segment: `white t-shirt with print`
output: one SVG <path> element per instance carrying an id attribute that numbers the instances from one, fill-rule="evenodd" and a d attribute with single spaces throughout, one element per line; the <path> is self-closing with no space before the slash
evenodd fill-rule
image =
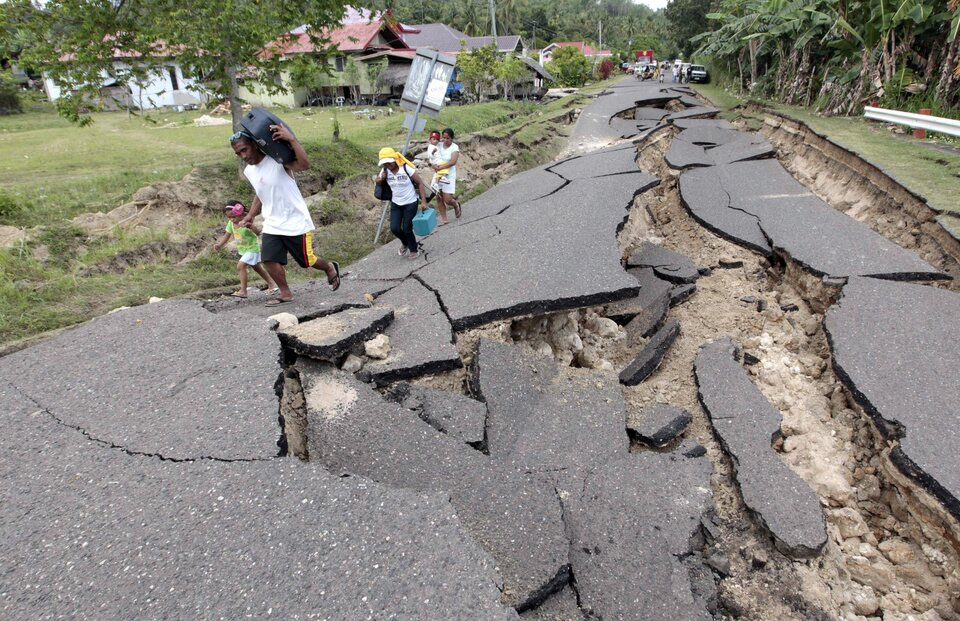
<path id="1" fill-rule="evenodd" d="M 296 182 L 283 166 L 270 157 L 266 155 L 259 164 L 245 166 L 244 174 L 251 184 L 262 204 L 261 213 L 264 219 L 262 231 L 270 234 L 290 236 L 300 235 L 315 229 L 311 216 Z"/>
<path id="2" fill-rule="evenodd" d="M 406 205 L 418 201 L 418 195 L 411 177 L 415 170 L 406 165 L 399 167 L 396 174 L 385 168 L 386 176 L 386 180 L 392 192 L 392 202 L 397 205 Z"/>

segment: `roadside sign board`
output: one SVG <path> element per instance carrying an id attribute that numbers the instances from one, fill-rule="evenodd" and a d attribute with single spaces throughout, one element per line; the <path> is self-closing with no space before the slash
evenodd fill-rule
<path id="1" fill-rule="evenodd" d="M 455 59 L 432 50 L 418 50 L 414 58 L 408 78 L 400 102 L 401 107 L 410 111 L 415 112 L 422 96 L 423 98 L 419 113 L 437 117 L 443 105 L 447 87 L 453 74 Z"/>

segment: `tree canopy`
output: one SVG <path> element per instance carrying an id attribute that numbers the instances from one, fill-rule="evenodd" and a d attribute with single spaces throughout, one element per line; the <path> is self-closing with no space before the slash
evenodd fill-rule
<path id="1" fill-rule="evenodd" d="M 739 82 L 751 90 L 779 98 L 789 103 L 817 104 L 829 113 L 854 113 L 871 100 L 885 101 L 894 108 L 911 105 L 948 107 L 960 103 L 958 59 L 960 8 L 957 1 L 917 0 L 806 0 L 789 2 L 785 0 L 720 0 L 715 11 L 708 14 L 714 29 L 694 38 L 701 54 L 713 57 L 738 76 Z"/>
<path id="2" fill-rule="evenodd" d="M 551 72 L 557 84 L 564 87 L 581 87 L 591 75 L 591 66 L 582 52 L 578 48 L 571 46 L 564 46 L 554 50 L 551 60 L 546 66 L 547 70 Z"/>
<path id="3" fill-rule="evenodd" d="M 338 24 L 344 13 L 343 0 L 287 0 L 283 2 L 262 2 L 258 0 L 195 0 L 186 3 L 179 0 L 8 0 L 0 4 L 0 19 L 16 27 L 4 29 L 27 34 L 33 45 L 21 51 L 20 64 L 44 73 L 63 88 L 63 95 L 57 102 L 61 114 L 82 124 L 85 112 L 98 103 L 104 78 L 145 83 L 155 77 L 157 68 L 174 61 L 190 76 L 203 76 L 203 86 L 215 96 L 231 100 L 235 128 L 239 125 L 240 111 L 238 88 L 239 79 L 251 79 L 274 88 L 283 88 L 273 80 L 282 59 L 278 54 L 258 54 L 269 42 L 307 23 L 306 34 L 317 47 L 329 42 L 323 36 L 323 28 Z M 119 55 L 126 63 L 113 62 Z"/>

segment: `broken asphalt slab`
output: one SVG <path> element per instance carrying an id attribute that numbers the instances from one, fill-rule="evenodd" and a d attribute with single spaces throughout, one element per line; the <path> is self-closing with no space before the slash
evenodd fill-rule
<path id="1" fill-rule="evenodd" d="M 73 618 L 203 618 L 280 617 L 462 619 L 518 619 L 515 611 L 501 605 L 496 563 L 468 535 L 445 494 L 393 489 L 364 479 L 334 477 L 318 466 L 289 459 L 233 463 L 213 461 L 175 462 L 129 454 L 87 439 L 80 432 L 61 425 L 6 383 L 0 385 L 0 416 L 4 430 L 0 463 L 0 534 L 5 542 L 0 571 L 0 616 L 9 619 L 43 618 L 55 614 Z"/>
<path id="2" fill-rule="evenodd" d="M 571 536 L 570 557 L 581 607 L 589 618 L 647 621 L 708 620 L 713 618 L 693 594 L 687 569 L 680 559 L 691 553 L 691 537 L 698 529 L 702 515 L 712 504 L 711 483 L 712 463 L 705 457 L 690 458 L 682 455 L 695 445 L 689 444 L 672 453 L 645 452 L 626 455 L 602 465 L 585 479 L 582 494 L 572 495 L 564 501 L 564 516 Z"/>
<path id="3" fill-rule="evenodd" d="M 343 282 L 337 291 L 331 291 L 324 275 L 320 272 L 313 271 L 319 276 L 311 281 L 290 285 L 294 296 L 292 302 L 270 307 L 263 305 L 268 299 L 275 298 L 277 294 L 252 296 L 246 299 L 227 296 L 203 302 L 204 308 L 215 313 L 223 313 L 231 318 L 236 316 L 266 318 L 278 313 L 285 312 L 295 315 L 301 322 L 342 311 L 348 308 L 370 307 L 371 303 L 369 299 L 394 287 L 398 283 L 387 280 L 370 280 L 345 287 L 346 273 L 342 270 Z"/>
<path id="4" fill-rule="evenodd" d="M 826 541 L 826 526 L 818 496 L 809 485 L 785 465 L 772 446 L 774 437 L 780 433 L 781 415 L 766 399 L 736 360 L 734 343 L 725 338 L 705 345 L 699 350 L 694 367 L 700 401 L 708 415 L 724 450 L 730 457 L 735 470 L 735 477 L 746 507 L 756 514 L 761 523 L 771 534 L 778 549 L 792 558 L 810 557 L 819 553 Z"/>
<path id="5" fill-rule="evenodd" d="M 773 246 L 816 275 L 838 278 L 866 275 L 903 280 L 946 278 L 946 276 L 912 252 L 898 246 L 872 230 L 866 225 L 835 210 L 815 196 L 795 179 L 775 160 L 756 160 L 693 170 L 681 174 L 680 187 L 682 201 L 696 219 L 722 236 L 767 255 Z"/>
<path id="6" fill-rule="evenodd" d="M 605 312 L 605 316 L 613 319 L 619 323 L 626 323 L 629 332 L 643 336 L 648 336 L 660 325 L 670 306 L 670 298 L 673 288 L 672 284 L 656 276 L 652 268 L 633 268 L 626 270 L 640 283 L 640 290 L 635 297 L 608 305 Z"/>
<path id="7" fill-rule="evenodd" d="M 389 387 L 389 396 L 397 401 L 404 407 L 415 412 L 434 429 L 457 438 L 475 448 L 483 443 L 485 434 L 485 421 L 487 413 L 485 404 L 458 393 L 401 382 Z"/>
<path id="8" fill-rule="evenodd" d="M 619 269 L 620 259 L 616 236 L 636 195 L 658 183 L 656 178 L 640 171 L 607 178 L 575 180 L 551 196 L 514 207 L 495 219 L 502 233 L 486 241 L 463 248 L 458 253 L 431 263 L 418 271 L 418 277 L 431 289 L 437 292 L 445 307 L 454 329 L 458 331 L 493 321 L 529 314 L 537 314 L 610 302 L 635 296 L 639 289 L 634 279 Z M 504 265 L 522 265 L 524 269 L 503 269 Z"/>
<path id="9" fill-rule="evenodd" d="M 706 228 L 720 236 L 739 244 L 764 256 L 772 256 L 772 249 L 763 233 L 756 216 L 731 207 L 731 198 L 721 183 L 720 175 L 715 167 L 687 170 L 680 176 L 679 187 L 682 202 L 693 218 Z"/>
<path id="10" fill-rule="evenodd" d="M 573 157 L 551 166 L 549 170 L 567 180 L 573 180 L 607 176 L 633 172 L 637 172 L 639 168 L 636 162 L 636 148 L 627 148 L 614 147 L 582 155 Z"/>
<path id="11" fill-rule="evenodd" d="M 960 362 L 960 294 L 932 287 L 864 278 L 852 278 L 843 289 L 843 297 L 826 314 L 825 328 L 833 355 L 833 368 L 859 404 L 889 440 L 898 440 L 890 456 L 895 465 L 939 500 L 955 518 L 960 519 L 960 471 L 957 467 L 957 456 L 960 452 L 960 436 L 956 424 L 960 411 L 960 387 L 955 372 Z"/>
<path id="12" fill-rule="evenodd" d="M 543 369 L 545 365 L 555 364 L 520 346 L 498 343 L 483 339 L 475 359 L 481 394 L 487 403 L 489 448 L 492 457 L 511 463 L 525 472 L 552 472 L 567 471 L 573 474 L 584 474 L 589 468 L 628 451 L 629 441 L 625 428 L 626 409 L 621 392 L 613 377 L 574 369 Z"/>
<path id="13" fill-rule="evenodd" d="M 659 245 L 644 241 L 639 248 L 629 256 L 626 263 L 628 267 L 646 267 L 653 268 L 655 274 L 662 279 L 678 284 L 694 283 L 700 276 L 697 266 L 689 258 L 682 254 Z"/>
<path id="14" fill-rule="evenodd" d="M 505 458 L 511 455 L 519 438 L 528 427 L 534 411 L 534 407 L 545 394 L 546 388 L 557 374 L 558 368 L 553 359 L 537 354 L 528 348 L 480 338 L 473 359 L 472 373 L 473 391 L 487 405 L 487 433 L 488 451 L 491 456 Z"/>
<path id="15" fill-rule="evenodd" d="M 640 413 L 628 419 L 627 429 L 632 438 L 642 443 L 655 448 L 663 448 L 677 439 L 686 430 L 693 418 L 685 409 L 662 403 L 656 403 L 648 407 L 645 407 Z"/>
<path id="16" fill-rule="evenodd" d="M 422 285 L 416 278 L 410 278 L 395 288 L 377 298 L 375 302 L 376 308 L 393 310 L 393 322 L 382 331 L 390 338 L 390 353 L 386 359 L 369 361 L 361 372 L 363 378 L 372 380 L 379 385 L 459 368 L 463 366 L 454 343 L 454 337 L 450 324 L 439 303 L 435 294 Z"/>
<path id="17" fill-rule="evenodd" d="M 298 354 L 318 360 L 334 362 L 353 348 L 383 331 L 394 320 L 394 311 L 389 308 L 351 308 L 332 315 L 328 315 L 302 323 L 277 333 L 282 345 Z"/>
<path id="18" fill-rule="evenodd" d="M 520 610 L 537 605 L 569 581 L 568 546 L 561 517 L 559 501 L 553 487 L 536 477 L 524 475 L 509 465 L 497 463 L 455 438 L 439 432 L 410 411 L 384 399 L 367 385 L 327 365 L 297 361 L 306 399 L 309 454 L 337 474 L 356 474 L 396 487 L 447 492 L 463 526 L 496 561 L 504 581 L 503 602 Z"/>
<path id="19" fill-rule="evenodd" d="M 161 456 L 166 459 L 267 459 L 278 454 L 277 400 L 273 386 L 280 372 L 276 337 L 262 321 L 227 320 L 204 309 L 198 301 L 171 300 L 118 311 L 77 326 L 37 345 L 0 359 L 0 375 L 64 425 L 81 431 L 91 438 L 133 453 Z"/>
<path id="20" fill-rule="evenodd" d="M 680 323 L 676 320 L 671 320 L 650 337 L 643 349 L 631 363 L 619 373 L 619 382 L 627 386 L 634 386 L 640 383 L 650 376 L 659 366 L 666 355 L 670 347 L 680 332 Z"/>

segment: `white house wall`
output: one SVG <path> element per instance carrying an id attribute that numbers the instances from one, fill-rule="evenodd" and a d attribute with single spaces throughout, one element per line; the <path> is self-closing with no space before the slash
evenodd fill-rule
<path id="1" fill-rule="evenodd" d="M 131 78 L 127 83 L 133 105 L 145 109 L 153 109 L 178 105 L 199 104 L 207 100 L 208 96 L 197 79 L 184 76 L 181 66 L 172 63 L 150 73 L 147 83 L 139 83 Z M 49 101 L 55 101 L 62 96 L 62 88 L 46 75 L 43 80 Z M 117 75 L 129 71 L 130 65 L 118 62 L 114 64 Z M 173 68 L 177 77 L 178 89 L 174 91 L 168 69 Z M 104 70 L 101 74 L 103 84 L 110 84 L 114 79 Z"/>

